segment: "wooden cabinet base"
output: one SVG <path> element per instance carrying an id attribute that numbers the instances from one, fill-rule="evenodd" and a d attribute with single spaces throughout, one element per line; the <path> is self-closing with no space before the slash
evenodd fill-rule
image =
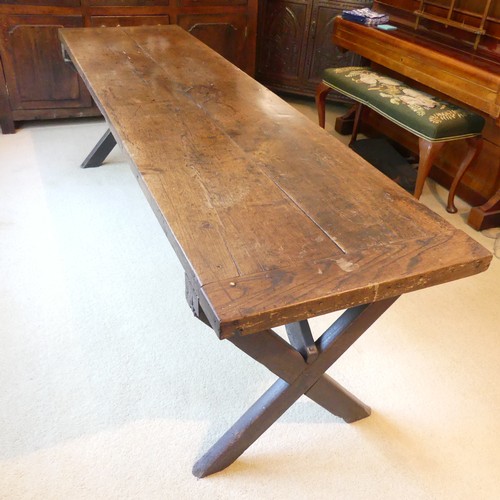
<path id="1" fill-rule="evenodd" d="M 473 207 L 469 215 L 467 223 L 472 227 L 478 231 L 495 227 L 500 227 L 500 189 L 494 196 L 484 204 L 478 207 Z"/>
<path id="2" fill-rule="evenodd" d="M 88 116 L 99 115 L 84 84 L 62 59 L 58 33 L 61 27 L 105 27 L 174 24 L 178 24 L 221 54 L 244 71 L 252 75 L 255 70 L 255 54 L 257 19 L 257 0 L 184 0 L 180 2 L 165 0 L 134 0 L 126 2 L 114 0 L 65 0 L 61 1 L 13 0 L 7 4 L 0 2 L 0 123 L 2 134 L 15 133 L 15 121 Z"/>

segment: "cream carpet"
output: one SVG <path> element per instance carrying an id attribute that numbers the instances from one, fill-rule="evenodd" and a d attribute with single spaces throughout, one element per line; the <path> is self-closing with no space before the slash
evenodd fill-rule
<path id="1" fill-rule="evenodd" d="M 0 499 L 349 499 L 500 499 L 500 279 L 500 247 L 489 271 L 478 276 L 404 296 L 328 372 L 374 409 L 371 417 L 349 426 L 306 399 L 301 399 L 232 466 L 220 473 L 198 481 L 191 474 L 192 463 L 276 380 L 273 375 L 193 318 L 184 298 L 183 271 L 120 152 L 116 148 L 102 168 L 83 170 L 77 167 L 105 130 L 102 120 L 88 120 L 25 124 L 15 135 L 0 136 Z M 458 199 L 459 214 L 450 217 L 443 209 L 446 191 L 429 182 L 422 201 L 493 250 L 495 230 L 486 235 L 475 232 L 463 223 L 469 207 Z M 333 317 L 321 317 L 312 322 L 314 331 L 320 334 Z M 295 105 L 315 118 L 310 106 L 299 101 Z"/>

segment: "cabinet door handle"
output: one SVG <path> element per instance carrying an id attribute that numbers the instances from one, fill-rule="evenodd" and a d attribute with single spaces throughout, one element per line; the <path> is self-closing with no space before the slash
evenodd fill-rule
<path id="1" fill-rule="evenodd" d="M 311 23 L 311 36 L 314 38 L 316 35 L 316 22 L 314 19 Z"/>

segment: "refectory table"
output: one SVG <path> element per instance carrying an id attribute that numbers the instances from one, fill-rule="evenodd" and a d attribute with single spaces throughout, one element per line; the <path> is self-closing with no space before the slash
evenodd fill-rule
<path id="1" fill-rule="evenodd" d="M 186 297 L 195 315 L 213 329 L 220 339 L 226 339 L 277 374 L 278 380 L 194 466 L 193 473 L 200 478 L 228 467 L 303 394 L 349 423 L 368 416 L 370 409 L 324 373 L 401 294 L 480 273 L 488 267 L 491 256 L 481 245 L 440 218 L 303 115 L 176 25 L 151 27 L 61 29 L 63 51 L 85 81 L 110 128 L 85 161 L 83 167 L 99 166 L 117 142 L 126 154 L 139 183 L 184 268 L 186 276 Z M 306 319 L 338 310 L 345 310 L 336 322 L 315 341 Z M 285 324 L 289 343 L 270 329 Z"/>

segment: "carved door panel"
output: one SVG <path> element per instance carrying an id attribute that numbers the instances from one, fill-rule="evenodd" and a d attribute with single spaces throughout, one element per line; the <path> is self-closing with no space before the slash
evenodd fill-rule
<path id="1" fill-rule="evenodd" d="M 347 10 L 369 6 L 372 2 L 369 0 L 363 6 L 359 0 L 357 3 L 342 2 L 321 4 L 317 4 L 314 8 L 312 15 L 311 27 L 308 47 L 307 52 L 304 79 L 304 85 L 311 86 L 315 88 L 320 81 L 324 69 L 330 67 L 340 67 L 358 64 L 361 58 L 350 52 L 342 52 L 332 43 L 333 31 L 333 21 L 336 16 L 341 14 L 343 10 Z"/>
<path id="2" fill-rule="evenodd" d="M 330 67 L 344 66 L 356 63 L 360 59 L 350 53 L 341 53 L 332 42 L 333 26 L 333 19 L 343 11 L 372 5 L 372 0 L 349 0 L 345 1 L 325 0 L 262 0 L 259 23 L 257 79 L 274 90 L 290 92 L 302 95 L 314 95 L 316 87 L 320 80 L 323 69 Z M 335 99 L 346 100 L 339 95 L 331 93 L 330 96 Z"/>
<path id="3" fill-rule="evenodd" d="M 1 28 L 0 49 L 9 96 L 11 110 L 32 109 L 90 107 L 92 103 L 91 98 L 83 83 L 74 71 L 63 61 L 57 32 L 60 27 L 83 27 L 83 18 L 79 16 L 12 16 L 4 16 Z"/>
<path id="4" fill-rule="evenodd" d="M 252 61 L 249 60 L 249 50 L 247 50 L 248 33 L 247 32 L 248 16 L 244 14 L 180 14 L 177 18 L 177 24 L 196 37 L 237 66 L 247 72 L 252 72 Z"/>
<path id="5" fill-rule="evenodd" d="M 310 8 L 307 1 L 299 1 L 268 0 L 263 7 L 260 20 L 261 26 L 259 37 L 257 63 L 257 78 L 267 82 L 276 82 L 286 85 L 296 85 L 301 77 L 301 69 L 304 65 L 306 53 L 308 30 L 308 22 L 310 15 Z"/>

